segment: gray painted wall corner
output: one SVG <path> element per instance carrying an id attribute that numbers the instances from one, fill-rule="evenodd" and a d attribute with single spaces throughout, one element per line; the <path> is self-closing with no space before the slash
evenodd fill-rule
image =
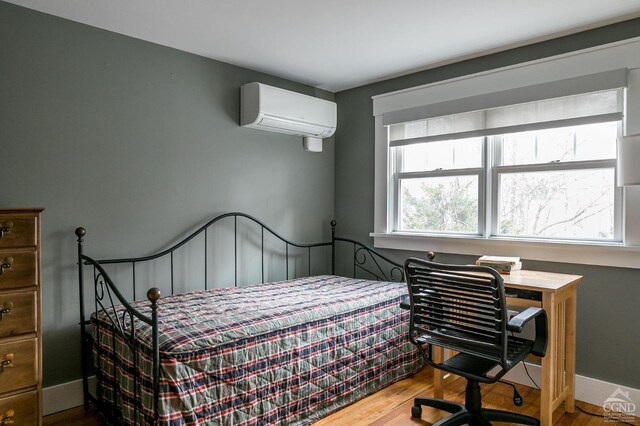
<path id="1" fill-rule="evenodd" d="M 336 135 L 337 140 L 335 160 L 335 218 L 353 239 L 372 242 L 369 233 L 373 231 L 374 187 L 374 120 L 372 114 L 372 96 L 502 67 L 640 36 L 640 18 L 623 22 L 548 41 L 448 65 L 336 93 L 339 106 L 339 126 Z M 640 269 L 614 268 L 546 262 L 536 262 L 523 259 L 526 268 L 585 275 L 578 294 L 577 355 L 577 373 L 582 375 L 640 389 L 640 378 L 636 365 L 636 354 L 640 352 L 640 339 L 634 338 L 638 322 L 635 312 L 637 303 L 640 298 Z M 439 253 L 438 260 L 466 263 L 476 260 L 472 256 Z M 401 262 L 410 255 L 425 255 L 402 251 L 386 251 L 389 256 Z"/>

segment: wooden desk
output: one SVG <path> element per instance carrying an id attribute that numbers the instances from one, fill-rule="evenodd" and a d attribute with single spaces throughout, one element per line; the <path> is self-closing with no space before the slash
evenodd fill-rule
<path id="1" fill-rule="evenodd" d="M 541 301 L 518 298 L 507 298 L 507 303 L 511 306 L 525 307 L 540 306 L 546 311 L 548 320 L 548 341 L 546 355 L 541 360 L 542 370 L 540 416 L 541 426 L 551 426 L 553 422 L 552 418 L 554 410 L 564 401 L 566 412 L 573 413 L 575 409 L 575 344 L 576 322 L 576 289 L 583 276 L 522 270 L 513 272 L 509 275 L 503 275 L 504 283 L 508 294 L 510 289 L 532 291 L 541 294 Z M 434 397 L 443 398 L 445 379 L 443 371 L 437 369 L 434 373 Z M 445 355 L 442 349 L 434 347 L 434 361 L 441 362 Z"/>

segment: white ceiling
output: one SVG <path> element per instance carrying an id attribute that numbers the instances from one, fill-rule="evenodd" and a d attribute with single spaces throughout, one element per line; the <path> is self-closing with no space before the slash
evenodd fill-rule
<path id="1" fill-rule="evenodd" d="M 210 58 L 264 72 L 335 92 L 368 83 L 452 62 L 640 16 L 640 0 L 325 0 L 5 0 L 11 3 Z"/>

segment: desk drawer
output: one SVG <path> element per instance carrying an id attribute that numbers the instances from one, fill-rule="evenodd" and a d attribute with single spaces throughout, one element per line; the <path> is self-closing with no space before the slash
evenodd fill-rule
<path id="1" fill-rule="evenodd" d="M 0 218 L 0 248 L 27 247 L 36 246 L 36 221 L 35 217 L 24 217 L 8 215 L 2 215 Z"/>
<path id="2" fill-rule="evenodd" d="M 31 426 L 37 424 L 37 414 L 39 411 L 37 405 L 37 392 L 33 391 L 18 395 L 5 398 L 0 398 L 0 424 L 12 424 L 16 426 Z M 9 423 L 9 419 L 5 418 L 12 415 L 13 423 Z M 1 419 L 5 419 L 6 423 L 1 423 Z"/>
<path id="3" fill-rule="evenodd" d="M 13 252 L 8 251 L 0 253 L 0 290 L 31 286 L 37 285 L 37 253 L 34 251 Z"/>
<path id="4" fill-rule="evenodd" d="M 0 294 L 0 337 L 8 337 L 36 331 L 36 292 L 31 291 L 29 292 L 21 292 Z"/>
<path id="5" fill-rule="evenodd" d="M 36 342 L 35 338 L 8 342 L 0 344 L 0 363 L 9 363 L 0 369 L 0 393 L 37 385 L 37 368 L 36 363 L 37 357 Z"/>

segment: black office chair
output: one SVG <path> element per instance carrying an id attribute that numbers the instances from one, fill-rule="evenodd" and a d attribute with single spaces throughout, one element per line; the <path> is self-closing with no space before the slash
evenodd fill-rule
<path id="1" fill-rule="evenodd" d="M 426 362 L 433 367 L 467 378 L 465 404 L 433 398 L 416 398 L 412 410 L 412 417 L 421 417 L 423 405 L 446 411 L 453 414 L 433 425 L 491 425 L 490 421 L 509 422 L 531 425 L 540 425 L 539 419 L 516 413 L 482 408 L 480 387 L 478 383 L 494 383 L 531 353 L 542 357 L 545 353 L 547 341 L 547 320 L 545 311 L 540 308 L 530 307 L 509 320 L 506 303 L 503 279 L 495 270 L 487 267 L 467 265 L 446 265 L 410 257 L 404 265 L 409 294 L 410 324 L 409 340 L 417 346 Z M 525 324 L 535 318 L 536 337 L 534 341 L 513 336 L 514 332 L 521 332 Z M 433 357 L 433 346 L 454 350 L 457 354 L 442 362 L 434 362 Z M 501 367 L 495 374 L 488 375 L 495 367 Z"/>

